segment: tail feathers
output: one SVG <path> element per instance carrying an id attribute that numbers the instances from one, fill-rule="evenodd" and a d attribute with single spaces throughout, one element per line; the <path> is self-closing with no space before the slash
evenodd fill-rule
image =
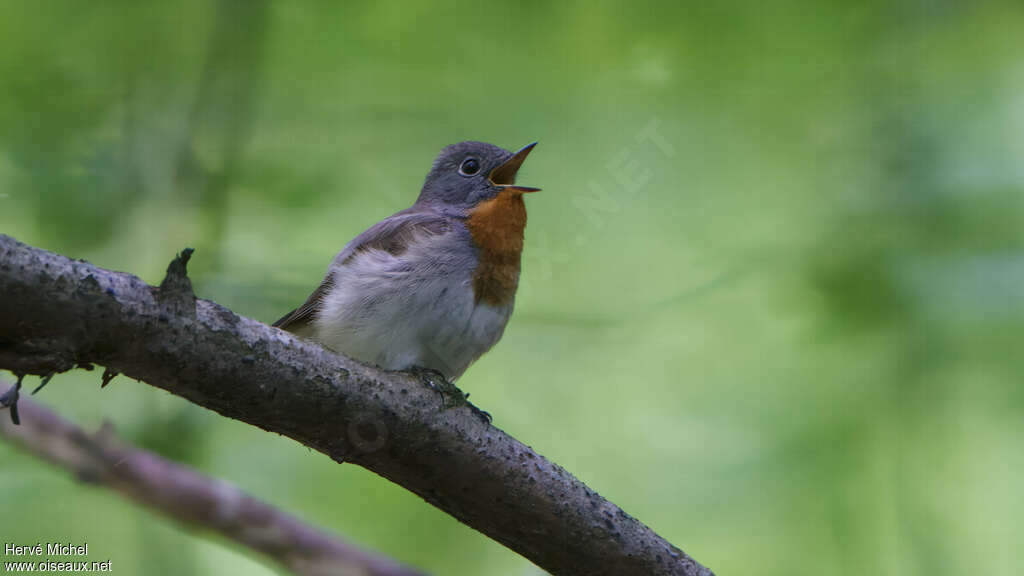
<path id="1" fill-rule="evenodd" d="M 298 312 L 298 308 L 292 310 L 280 318 L 272 324 L 273 327 L 277 327 L 283 329 L 288 329 L 289 319 Z"/>
<path id="2" fill-rule="evenodd" d="M 318 288 L 313 292 L 302 306 L 293 310 L 276 321 L 273 326 L 298 334 L 311 326 L 317 315 L 321 303 L 333 286 L 330 273 L 328 274 Z"/>

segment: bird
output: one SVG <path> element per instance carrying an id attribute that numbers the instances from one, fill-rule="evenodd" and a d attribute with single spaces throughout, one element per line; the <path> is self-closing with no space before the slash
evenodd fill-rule
<path id="1" fill-rule="evenodd" d="M 517 173 L 537 142 L 513 152 L 485 142 L 467 141 L 444 147 L 437 156 L 413 205 L 380 221 L 351 240 L 332 260 L 322 281 L 303 304 L 275 322 L 274 326 L 314 341 L 334 351 L 388 370 L 427 371 L 438 374 L 447 386 L 456 381 L 470 365 L 499 342 L 512 313 L 519 281 L 526 217 L 524 194 L 541 190 L 516 184 Z"/>

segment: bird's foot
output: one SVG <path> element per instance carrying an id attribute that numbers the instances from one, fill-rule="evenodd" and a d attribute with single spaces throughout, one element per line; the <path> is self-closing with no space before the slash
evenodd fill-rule
<path id="1" fill-rule="evenodd" d="M 467 407 L 479 418 L 489 425 L 492 420 L 490 414 L 478 408 L 468 401 L 468 394 L 463 393 L 455 384 L 451 382 L 439 371 L 429 368 L 415 366 L 408 370 L 415 376 L 427 387 L 440 394 L 445 409 L 463 406 Z"/>
<path id="2" fill-rule="evenodd" d="M 492 416 L 488 412 L 478 408 L 467 400 L 466 405 L 479 419 L 486 424 L 490 425 L 492 422 Z M 467 399 L 468 398 L 469 394 L 466 394 Z"/>
<path id="3" fill-rule="evenodd" d="M 429 368 L 414 366 L 409 371 L 414 375 L 427 387 L 441 395 L 445 408 L 449 408 L 461 406 L 467 404 L 466 395 L 456 386 L 445 377 L 440 371 Z"/>

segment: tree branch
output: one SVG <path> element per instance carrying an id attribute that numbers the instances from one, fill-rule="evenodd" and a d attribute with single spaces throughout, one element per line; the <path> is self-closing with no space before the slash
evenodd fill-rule
<path id="1" fill-rule="evenodd" d="M 83 481 L 104 486 L 155 511 L 193 527 L 215 531 L 243 546 L 262 553 L 299 576 L 423 576 L 423 573 L 339 540 L 246 494 L 233 485 L 202 475 L 191 469 L 148 452 L 132 448 L 118 441 L 107 426 L 91 435 L 49 409 L 22 397 L 19 404 L 24 424 L 19 426 L 5 418 L 0 418 L 0 436 L 29 452 L 71 472 Z"/>
<path id="2" fill-rule="evenodd" d="M 165 280 L 161 291 L 130 275 L 109 271 L 20 243 L 0 234 L 0 365 L 16 374 L 50 374 L 93 362 L 166 390 L 219 413 L 292 438 L 337 460 L 356 463 L 410 490 L 461 521 L 519 553 L 554 575 L 710 575 L 710 571 L 562 469 L 500 430 L 482 421 L 466 407 L 442 409 L 443 400 L 408 374 L 375 369 L 258 322 L 237 315 L 215 303 L 194 298 L 184 278 Z M 184 274 L 184 262 L 177 258 L 168 270 L 171 276 Z"/>

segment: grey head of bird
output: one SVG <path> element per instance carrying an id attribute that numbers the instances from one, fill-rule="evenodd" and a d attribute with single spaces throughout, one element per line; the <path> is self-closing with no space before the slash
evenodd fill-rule
<path id="1" fill-rule="evenodd" d="M 485 142 L 465 141 L 445 147 L 436 158 L 426 178 L 416 204 L 420 206 L 427 206 L 454 216 L 465 216 L 482 202 L 493 199 L 505 192 L 518 194 L 537 191 L 538 188 L 516 185 L 515 180 L 519 169 L 537 142 L 535 142 L 513 152 Z"/>

